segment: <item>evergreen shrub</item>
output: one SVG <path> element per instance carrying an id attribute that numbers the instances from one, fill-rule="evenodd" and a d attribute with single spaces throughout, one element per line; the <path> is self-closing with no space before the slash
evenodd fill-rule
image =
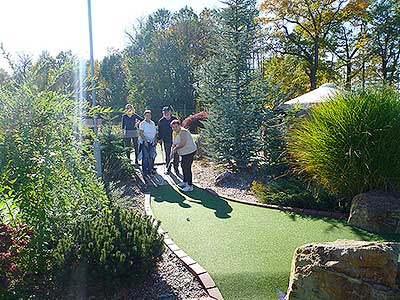
<path id="1" fill-rule="evenodd" d="M 86 221 L 78 225 L 71 236 L 65 236 L 58 244 L 54 252 L 56 264 L 56 269 L 61 275 L 65 275 L 78 266 L 84 266 L 90 280 L 105 282 L 117 282 L 140 281 L 150 274 L 163 252 L 163 237 L 157 231 L 160 225 L 153 226 L 153 219 L 149 217 L 144 217 L 128 209 L 120 208 L 103 209 L 97 217 Z"/>
<path id="2" fill-rule="evenodd" d="M 116 181 L 126 182 L 132 179 L 133 174 L 134 175 L 135 171 L 130 159 L 127 157 L 126 152 L 131 150 L 126 149 L 123 143 L 123 139 L 120 135 L 116 133 L 116 127 L 120 126 L 113 126 L 110 119 L 106 124 L 99 137 L 100 142 L 101 146 L 101 155 L 103 171 L 103 179 L 107 182 L 118 182 Z"/>

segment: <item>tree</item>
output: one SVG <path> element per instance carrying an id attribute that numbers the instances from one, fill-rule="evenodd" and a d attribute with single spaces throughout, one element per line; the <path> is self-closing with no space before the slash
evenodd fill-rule
<path id="1" fill-rule="evenodd" d="M 100 63 L 99 74 L 99 84 L 103 90 L 104 94 L 103 95 L 102 103 L 111 107 L 115 109 L 119 109 L 125 106 L 127 102 L 127 98 L 129 94 L 128 86 L 127 81 L 127 68 L 126 59 L 122 52 L 115 51 L 104 57 Z"/>
<path id="2" fill-rule="evenodd" d="M 279 86 L 282 92 L 286 97 L 280 100 L 289 100 L 288 97 L 292 97 L 293 98 L 301 95 L 305 93 L 309 90 L 309 80 L 307 76 L 304 72 L 304 67 L 301 61 L 296 60 L 295 56 L 286 55 L 286 56 L 277 54 L 279 55 L 274 55 L 265 59 L 263 68 L 264 74 L 265 79 L 277 86 Z"/>
<path id="3" fill-rule="evenodd" d="M 371 41 L 371 52 L 378 57 L 380 62 L 380 67 L 379 67 L 381 79 L 384 83 L 392 84 L 398 79 L 399 73 L 398 68 L 400 56 L 400 2 L 393 0 L 377 0 L 373 2 L 369 11 L 371 20 L 369 28 L 369 34 Z"/>
<path id="4" fill-rule="evenodd" d="M 203 132 L 209 153 L 217 163 L 224 165 L 231 169 L 243 169 L 255 162 L 258 158 L 262 103 L 262 96 L 258 92 L 256 81 L 262 76 L 253 67 L 251 63 L 254 53 L 254 46 L 256 42 L 256 18 L 258 14 L 255 0 L 226 0 L 227 7 L 221 11 L 221 24 L 216 28 L 216 32 L 212 47 L 214 54 L 203 67 L 199 91 L 201 99 L 207 106 L 210 113 L 205 124 Z"/>
<path id="5" fill-rule="evenodd" d="M 261 11 L 265 13 L 263 20 L 269 27 L 271 39 L 271 47 L 273 51 L 286 55 L 292 55 L 304 62 L 304 70 L 309 78 L 311 90 L 317 88 L 317 78 L 321 63 L 321 59 L 325 54 L 325 46 L 327 38 L 333 27 L 342 21 L 343 16 L 342 11 L 350 3 L 363 0 L 330 0 L 326 1 L 314 0 L 269 0 L 263 2 L 261 6 Z"/>
<path id="6" fill-rule="evenodd" d="M 338 61 L 335 67 L 336 69 L 345 68 L 345 87 L 350 90 L 352 86 L 352 81 L 365 66 L 364 62 L 365 58 L 365 49 L 368 45 L 368 40 L 366 32 L 367 22 L 367 14 L 368 2 L 351 2 L 342 11 L 342 22 L 335 23 L 327 38 L 327 48 L 334 54 Z"/>
<path id="7" fill-rule="evenodd" d="M 127 52 L 128 62 L 128 76 L 131 93 L 129 97 L 137 108 L 143 109 L 147 107 L 157 112 L 161 111 L 162 106 L 169 105 L 182 114 L 188 114 L 194 111 L 196 107 L 196 100 L 195 89 L 196 79 L 194 75 L 198 64 L 202 61 L 205 54 L 204 45 L 206 41 L 204 37 L 199 18 L 191 8 L 186 7 L 175 13 L 172 13 L 164 9 L 160 9 L 138 24 L 129 35 L 131 42 Z"/>

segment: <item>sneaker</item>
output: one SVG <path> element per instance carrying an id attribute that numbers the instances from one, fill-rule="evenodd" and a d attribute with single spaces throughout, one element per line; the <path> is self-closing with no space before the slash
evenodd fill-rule
<path id="1" fill-rule="evenodd" d="M 183 188 L 184 188 L 188 185 L 187 184 L 186 182 L 182 182 L 178 184 L 178 187 Z"/>
<path id="2" fill-rule="evenodd" d="M 184 192 L 189 192 L 193 191 L 193 185 L 188 185 L 181 190 Z"/>

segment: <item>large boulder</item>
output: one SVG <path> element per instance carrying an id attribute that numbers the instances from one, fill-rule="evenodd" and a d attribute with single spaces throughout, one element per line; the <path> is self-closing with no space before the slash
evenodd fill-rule
<path id="1" fill-rule="evenodd" d="M 285 300 L 391 300 L 400 299 L 400 291 L 397 286 L 396 281 L 398 266 L 399 245 L 392 243 L 366 242 L 342 240 L 331 243 L 316 243 L 304 245 L 296 249 L 292 263 L 292 267 L 288 292 Z"/>
<path id="2" fill-rule="evenodd" d="M 376 191 L 372 191 L 357 195 L 353 199 L 348 223 L 350 224 L 369 231 L 377 233 L 400 233 L 400 194 L 390 193 L 392 194 Z"/>

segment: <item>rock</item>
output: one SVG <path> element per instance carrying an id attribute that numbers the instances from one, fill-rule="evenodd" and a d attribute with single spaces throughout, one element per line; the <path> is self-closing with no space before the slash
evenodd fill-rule
<path id="1" fill-rule="evenodd" d="M 376 191 L 372 191 L 357 195 L 353 199 L 350 214 L 348 221 L 349 224 L 376 233 L 400 233 L 400 194 L 392 194 Z"/>
<path id="2" fill-rule="evenodd" d="M 224 172 L 218 175 L 215 179 L 215 185 L 217 186 L 221 186 L 228 183 L 232 182 L 234 179 L 234 173 L 233 173 L 229 171 L 224 171 Z"/>
<path id="3" fill-rule="evenodd" d="M 397 260 L 400 248 L 399 244 L 374 242 L 366 242 L 342 240 L 331 243 L 315 243 L 302 246 L 296 249 L 292 263 L 292 267 L 288 292 L 285 300 L 357 300 L 391 300 L 400 299 L 400 291 L 397 286 L 396 279 L 398 268 Z"/>

